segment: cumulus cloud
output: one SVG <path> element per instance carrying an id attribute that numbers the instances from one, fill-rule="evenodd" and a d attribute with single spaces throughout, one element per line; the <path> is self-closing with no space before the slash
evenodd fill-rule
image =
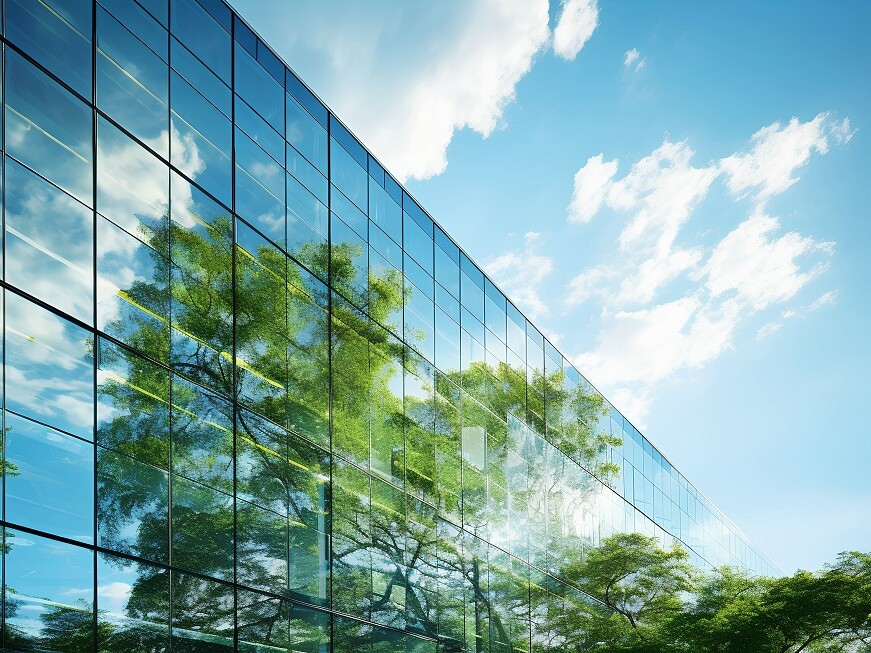
<path id="1" fill-rule="evenodd" d="M 258 5 L 244 0 L 233 2 L 254 20 L 254 24 L 313 87 L 388 168 L 403 180 L 410 177 L 424 179 L 441 173 L 447 165 L 446 150 L 455 132 L 466 127 L 487 138 L 500 125 L 505 107 L 514 99 L 516 83 L 528 72 L 537 53 L 549 44 L 548 0 L 480 0 L 471 3 L 458 1 L 399 4 L 383 0 L 362 4 L 351 3 L 337 11 L 334 3 L 291 3 L 277 8 L 279 15 L 261 25 L 256 22 Z M 563 17 L 587 15 L 571 0 L 564 9 Z M 559 33 L 573 30 L 568 21 Z"/>
<path id="2" fill-rule="evenodd" d="M 553 260 L 549 257 L 536 253 L 536 246 L 541 237 L 540 232 L 529 232 L 524 235 L 524 249 L 506 252 L 486 264 L 484 268 L 494 281 L 533 320 L 549 314 L 548 304 L 540 296 L 541 285 L 553 270 Z"/>
<path id="3" fill-rule="evenodd" d="M 848 120 L 836 121 L 823 112 L 807 122 L 773 123 L 751 135 L 748 149 L 702 165 L 693 163 L 695 153 L 686 142 L 672 142 L 667 136 L 657 149 L 635 162 L 621 178 L 617 161 L 606 161 L 604 154 L 593 156 L 578 170 L 566 220 L 575 224 L 588 222 L 603 210 L 626 215 L 611 260 L 582 269 L 567 284 L 564 300 L 569 309 L 593 297 L 602 303 L 598 336 L 593 346 L 574 357 L 582 372 L 614 397 L 626 397 L 636 420 L 642 420 L 656 384 L 680 371 L 701 367 L 735 346 L 738 328 L 770 307 L 789 303 L 826 269 L 835 244 L 783 228 L 780 219 L 765 212 L 766 201 L 798 182 L 797 172 L 815 154 L 825 154 L 833 144 L 846 143 L 853 134 Z M 733 226 L 714 244 L 691 241 L 704 236 L 685 233 L 684 228 L 720 177 L 736 207 L 730 216 L 728 205 L 720 221 Z M 781 328 L 783 320 L 803 315 L 836 300 L 836 291 L 828 291 L 806 306 L 782 310 L 778 319 L 757 326 L 756 339 L 761 341 Z M 749 213 L 737 203 L 750 197 Z M 627 53 L 628 65 L 635 63 L 640 55 Z"/>
<path id="4" fill-rule="evenodd" d="M 826 133 L 833 125 L 828 113 L 820 113 L 810 121 L 802 123 L 794 116 L 786 126 L 776 122 L 757 131 L 751 138 L 752 147 L 749 152 L 735 153 L 721 160 L 720 167 L 726 176 L 727 185 L 731 193 L 740 198 L 752 193 L 757 203 L 762 203 L 773 196 L 783 192 L 799 180 L 792 174 L 807 163 L 813 152 L 824 154 L 829 150 L 829 140 Z M 836 127 L 844 142 L 849 139 L 843 135 L 843 127 Z"/>
<path id="5" fill-rule="evenodd" d="M 566 60 L 573 60 L 593 34 L 598 24 L 598 6 L 596 0 L 563 0 L 561 13 L 553 34 L 553 47 L 556 54 Z"/>
<path id="6" fill-rule="evenodd" d="M 571 202 L 567 208 L 567 218 L 569 222 L 584 223 L 591 221 L 603 204 L 612 179 L 618 168 L 617 160 L 605 162 L 601 153 L 588 159 L 585 165 L 576 172 Z"/>
<path id="7" fill-rule="evenodd" d="M 825 269 L 825 264 L 821 263 L 803 271 L 798 258 L 814 250 L 825 249 L 812 238 L 793 232 L 777 237 L 772 236 L 781 226 L 776 218 L 757 213 L 744 221 L 717 244 L 700 274 L 705 277 L 705 284 L 713 298 L 732 291 L 755 310 L 760 310 L 771 304 L 783 302 L 790 299 L 809 281 Z"/>

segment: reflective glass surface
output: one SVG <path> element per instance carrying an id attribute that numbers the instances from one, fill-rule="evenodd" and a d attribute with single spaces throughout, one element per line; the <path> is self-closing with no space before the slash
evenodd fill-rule
<path id="1" fill-rule="evenodd" d="M 637 531 L 684 544 L 703 565 L 737 564 L 761 573 L 772 570 L 768 560 L 575 369 L 279 59 L 221 0 L 5 1 L 4 35 L 2 348 L 4 649 L 59 651 L 338 651 L 378 653 L 542 653 L 556 641 L 547 610 L 602 609 L 597 601 L 564 582 L 561 571 L 571 555 L 618 531 Z"/>

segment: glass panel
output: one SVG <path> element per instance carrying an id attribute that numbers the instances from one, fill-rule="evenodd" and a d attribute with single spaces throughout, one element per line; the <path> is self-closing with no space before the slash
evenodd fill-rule
<path id="1" fill-rule="evenodd" d="M 88 543 L 93 543 L 94 499 L 94 446 L 79 439 L 7 413 L 5 424 L 5 516 L 7 520 L 50 533 Z"/>
<path id="2" fill-rule="evenodd" d="M 92 151 L 92 110 L 36 68 L 9 49 L 5 49 L 5 104 L 6 151 L 89 206 L 93 206 Z"/>
<path id="3" fill-rule="evenodd" d="M 169 358 L 170 323 L 169 318 L 170 298 L 169 277 L 170 265 L 166 258 L 102 217 L 98 215 L 97 234 L 98 257 L 97 262 L 97 326 L 104 332 L 158 360 L 167 362 Z"/>
<path id="4" fill-rule="evenodd" d="M 177 72 L 192 86 L 196 89 L 217 108 L 227 116 L 231 116 L 233 107 L 233 99 L 232 92 L 226 82 L 218 76 L 195 56 L 183 45 L 174 36 L 171 40 L 171 66 Z"/>
<path id="5" fill-rule="evenodd" d="M 203 193 L 176 175 L 172 176 L 172 266 L 171 273 L 172 303 L 172 333 L 171 358 L 173 367 L 181 373 L 228 396 L 234 394 L 232 353 L 233 267 L 232 222 L 227 210 L 215 203 Z"/>
<path id="6" fill-rule="evenodd" d="M 238 391 L 238 400 L 257 412 L 280 424 L 286 423 L 287 413 L 287 326 L 287 280 L 285 255 L 241 221 L 237 221 L 237 239 L 235 299 L 236 319 L 236 358 Z"/>
<path id="7" fill-rule="evenodd" d="M 168 570 L 101 552 L 98 556 L 97 582 L 99 650 L 109 652 L 135 650 L 154 652 L 169 650 L 169 606 L 170 574 Z"/>
<path id="8" fill-rule="evenodd" d="M 292 147 L 289 144 L 286 150 L 286 169 L 290 173 L 324 204 L 327 204 L 328 200 L 329 185 L 326 177 L 313 165 Z"/>
<path id="9" fill-rule="evenodd" d="M 182 78 L 173 72 L 171 78 L 173 141 L 171 151 L 171 163 L 227 206 L 231 203 L 232 195 L 231 159 L 232 127 L 229 119 Z"/>
<path id="10" fill-rule="evenodd" d="M 318 293 L 325 299 L 327 295 L 326 288 L 290 261 L 288 271 L 288 312 L 287 317 L 289 390 L 288 425 L 292 430 L 326 446 L 329 442 L 329 341 L 328 337 L 329 319 L 327 312 L 318 300 Z"/>
<path id="11" fill-rule="evenodd" d="M 286 104 L 286 140 L 293 145 L 296 150 L 302 154 L 323 174 L 327 175 L 327 132 L 292 96 L 287 95 Z"/>
<path id="12" fill-rule="evenodd" d="M 350 154 L 333 139 L 331 139 L 330 162 L 330 180 L 355 204 L 363 211 L 367 211 L 368 203 L 368 176 L 366 172 Z"/>
<path id="13" fill-rule="evenodd" d="M 172 33 L 215 72 L 220 79 L 231 80 L 231 66 L 232 46 L 230 34 L 202 8 L 196 0 L 173 0 L 170 5 Z"/>
<path id="14" fill-rule="evenodd" d="M 100 546 L 139 557 L 165 563 L 169 562 L 169 523 L 168 502 L 169 480 L 167 472 L 98 446 L 97 472 L 98 542 Z"/>
<path id="15" fill-rule="evenodd" d="M 241 97 L 280 133 L 283 133 L 285 119 L 284 114 L 284 101 L 285 93 L 283 87 L 240 45 L 236 44 L 235 51 L 235 91 Z"/>
<path id="16" fill-rule="evenodd" d="M 172 560 L 174 565 L 203 574 L 232 581 L 233 577 L 234 561 L 234 502 L 232 497 L 200 484 L 189 481 L 173 474 L 172 481 Z"/>
<path id="17" fill-rule="evenodd" d="M 172 606 L 171 611 L 171 650 L 193 653 L 232 653 L 234 645 L 235 605 L 233 587 L 187 574 L 173 572 L 171 579 Z"/>
<path id="18" fill-rule="evenodd" d="M 236 578 L 238 583 L 251 587 L 282 595 L 288 592 L 288 522 L 287 517 L 239 500 L 236 509 L 236 529 L 237 537 L 236 560 Z"/>
<path id="19" fill-rule="evenodd" d="M 94 392 L 93 335 L 10 292 L 6 292 L 6 359 L 5 364 L 6 408 L 36 419 L 89 440 L 93 439 L 94 417 Z"/>
<path id="20" fill-rule="evenodd" d="M 165 61 L 168 61 L 168 36 L 165 26 L 166 21 L 159 18 L 160 12 L 159 7 L 162 3 L 162 12 L 165 16 L 167 9 L 167 0 L 145 0 L 141 3 L 136 0 L 115 0 L 103 4 L 110 5 L 106 8 L 125 26 L 153 51 Z M 153 12 L 154 16 L 149 15 L 149 11 Z"/>
<path id="21" fill-rule="evenodd" d="M 236 212 L 284 249 L 285 225 L 284 172 L 281 166 L 242 132 L 236 129 Z"/>
<path id="22" fill-rule="evenodd" d="M 168 111 L 168 65 L 118 21 L 99 6 L 97 12 L 97 105 L 125 128 L 165 158 L 169 156 Z"/>
<path id="23" fill-rule="evenodd" d="M 72 2 L 60 0 L 43 0 L 37 3 L 30 0 L 7 0 L 5 7 L 5 36 L 79 93 L 88 99 L 91 95 L 91 64 L 92 2 Z"/>
<path id="24" fill-rule="evenodd" d="M 292 255 L 301 260 L 305 260 L 310 257 L 314 246 L 323 244 L 327 241 L 328 218 L 328 211 L 325 205 L 314 196 L 304 185 L 288 173 L 286 177 L 287 187 L 287 251 Z"/>
<path id="25" fill-rule="evenodd" d="M 229 494 L 233 493 L 233 432 L 232 405 L 204 389 L 178 377 L 173 377 L 171 386 L 172 398 L 171 418 L 172 470 L 174 474 L 179 474 Z"/>
<path id="26" fill-rule="evenodd" d="M 376 224 L 397 243 L 402 242 L 402 209 L 376 181 L 370 178 L 369 187 L 369 214 L 372 220 Z"/>
<path id="27" fill-rule="evenodd" d="M 75 651 L 94 650 L 94 554 L 91 550 L 6 528 L 4 541 L 5 561 L 4 605 L 5 609 L 4 648 L 8 650 Z"/>
<path id="28" fill-rule="evenodd" d="M 237 631 L 239 651 L 245 653 L 272 653 L 279 650 L 290 651 L 290 622 L 291 603 L 252 592 L 239 591 L 238 596 Z"/>
<path id="29" fill-rule="evenodd" d="M 276 130 L 243 100 L 237 96 L 234 101 L 235 113 L 234 118 L 236 126 L 240 128 L 264 150 L 271 157 L 283 165 L 286 144 L 284 140 Z"/>
<path id="30" fill-rule="evenodd" d="M 98 342 L 97 399 L 97 443 L 145 463 L 169 470 L 169 374 L 167 370 L 127 350 L 101 338 Z"/>
<path id="31" fill-rule="evenodd" d="M 404 228 L 404 237 L 403 246 L 406 252 L 429 274 L 433 274 L 433 241 L 431 235 L 429 235 L 413 220 L 409 214 L 405 213 L 405 218 L 403 222 Z"/>
<path id="32" fill-rule="evenodd" d="M 100 116 L 98 120 L 97 160 L 98 164 L 97 187 L 97 210 L 102 214 L 144 242 L 167 255 L 168 251 L 169 173 L 167 166 Z"/>
<path id="33" fill-rule="evenodd" d="M 93 318 L 93 212 L 89 209 L 13 160 L 7 159 L 6 167 L 5 238 L 6 281 L 83 321 L 90 323 Z"/>

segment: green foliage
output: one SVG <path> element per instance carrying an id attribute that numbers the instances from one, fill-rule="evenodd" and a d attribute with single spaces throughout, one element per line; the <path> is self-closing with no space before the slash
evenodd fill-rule
<path id="1" fill-rule="evenodd" d="M 758 577 L 727 567 L 705 575 L 688 563 L 688 556 L 681 548 L 659 549 L 656 539 L 637 534 L 618 534 L 610 537 L 581 559 L 565 566 L 564 573 L 573 584 L 604 602 L 612 611 L 606 612 L 585 609 L 547 613 L 552 626 L 562 631 L 568 645 L 578 651 L 621 651 L 639 653 L 695 653 L 702 651 L 715 653 L 798 653 L 802 651 L 857 652 L 868 650 L 871 633 L 871 555 L 854 552 L 840 554 L 836 562 L 815 573 L 800 570 L 793 575 L 777 578 Z"/>

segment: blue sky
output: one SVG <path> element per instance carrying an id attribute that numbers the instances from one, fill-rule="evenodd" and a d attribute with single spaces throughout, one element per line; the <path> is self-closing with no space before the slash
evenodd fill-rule
<path id="1" fill-rule="evenodd" d="M 871 550 L 871 433 L 862 410 L 871 405 L 869 322 L 871 231 L 868 206 L 871 118 L 871 43 L 867 38 L 871 4 L 864 2 L 721 3 L 570 0 L 487 0 L 420 3 L 329 1 L 233 0 L 237 9 L 409 189 L 437 220 L 607 396 L 716 504 L 785 571 L 818 567 L 843 549 Z"/>

